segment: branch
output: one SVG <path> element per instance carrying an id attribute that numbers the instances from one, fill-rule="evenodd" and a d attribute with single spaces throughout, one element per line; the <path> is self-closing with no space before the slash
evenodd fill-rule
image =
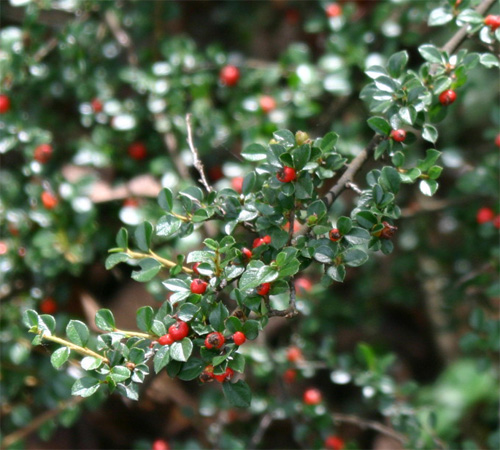
<path id="1" fill-rule="evenodd" d="M 377 431 L 382 434 L 386 435 L 404 444 L 409 440 L 403 435 L 395 431 L 394 429 L 375 421 L 366 420 L 353 415 L 348 415 L 340 413 L 331 413 L 332 417 L 335 422 L 345 423 L 349 423 L 357 426 L 362 429 L 368 428 Z"/>
<path id="2" fill-rule="evenodd" d="M 451 38 L 441 49 L 451 55 L 455 52 L 458 48 L 465 40 L 468 36 L 468 29 L 470 25 L 466 24 L 455 33 Z M 483 0 L 481 4 L 476 8 L 476 12 L 483 15 L 495 4 L 495 0 Z"/>
<path id="3" fill-rule="evenodd" d="M 249 445 L 249 449 L 255 449 L 260 443 L 266 431 L 272 423 L 274 419 L 271 413 L 267 413 L 262 416 L 257 429 L 251 439 Z"/>
<path id="4" fill-rule="evenodd" d="M 79 346 L 71 342 L 53 335 L 47 335 L 42 333 L 44 332 L 40 331 L 37 333 L 40 334 L 43 339 L 51 341 L 69 348 L 84 356 L 90 356 L 102 360 L 104 363 L 109 364 L 109 360 L 105 357 L 85 347 Z"/>
<path id="5" fill-rule="evenodd" d="M 386 137 L 378 134 L 375 134 L 366 148 L 361 151 L 349 164 L 346 170 L 337 182 L 327 193 L 322 200 L 328 208 L 332 205 L 335 200 L 344 190 L 350 186 L 356 173 L 360 170 L 367 159 L 374 151 L 375 149 Z"/>
<path id="6" fill-rule="evenodd" d="M 191 114 L 186 114 L 187 135 L 188 133 L 187 139 L 191 152 L 193 156 L 193 163 L 195 167 L 198 171 L 201 177 L 201 181 L 208 193 L 212 192 L 212 189 L 207 180 L 204 171 L 204 167 L 200 159 L 199 160 L 198 152 L 194 145 L 193 141 L 192 132 L 191 118 Z"/>
<path id="7" fill-rule="evenodd" d="M 138 67 L 138 58 L 134 48 L 133 43 L 127 32 L 122 28 L 119 19 L 114 11 L 108 9 L 105 14 L 105 21 L 107 24 L 118 43 L 126 50 L 127 54 L 127 59 L 129 64 L 134 67 Z"/>
<path id="8" fill-rule="evenodd" d="M 62 403 L 57 407 L 43 413 L 34 419 L 26 426 L 6 436 L 1 443 L 2 449 L 6 449 L 18 441 L 26 437 L 38 429 L 43 424 L 49 420 L 54 418 L 66 409 L 75 406 L 85 399 L 82 397 L 74 397 L 72 399 Z"/>
<path id="9" fill-rule="evenodd" d="M 132 258 L 141 259 L 153 257 L 155 259 L 165 267 L 171 268 L 177 266 L 177 263 L 162 257 L 158 255 L 151 250 L 147 253 L 135 252 L 127 248 L 126 253 Z M 193 270 L 185 266 L 181 266 L 183 271 L 188 274 L 192 274 Z"/>

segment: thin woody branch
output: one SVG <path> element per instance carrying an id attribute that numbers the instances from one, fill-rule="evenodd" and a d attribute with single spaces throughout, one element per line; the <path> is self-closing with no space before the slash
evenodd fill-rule
<path id="1" fill-rule="evenodd" d="M 191 118 L 191 114 L 186 114 L 187 136 L 187 141 L 190 149 L 193 156 L 193 164 L 199 173 L 201 178 L 200 180 L 204 186 L 206 190 L 210 193 L 213 189 L 209 184 L 207 180 L 206 176 L 204 172 L 204 167 L 200 159 L 199 160 L 198 152 L 193 142 L 192 131 Z"/>
<path id="2" fill-rule="evenodd" d="M 138 67 L 138 58 L 132 41 L 128 34 L 121 26 L 120 21 L 116 14 L 112 9 L 108 9 L 105 14 L 104 18 L 108 26 L 118 43 L 126 50 L 128 63 L 134 67 Z"/>

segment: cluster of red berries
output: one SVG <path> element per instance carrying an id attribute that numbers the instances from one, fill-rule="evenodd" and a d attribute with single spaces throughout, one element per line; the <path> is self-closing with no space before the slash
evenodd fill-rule
<path id="1" fill-rule="evenodd" d="M 172 345 L 175 341 L 179 341 L 183 339 L 188 336 L 190 330 L 188 324 L 182 320 L 178 320 L 175 324 L 171 325 L 168 330 L 168 333 L 160 337 L 158 341 L 160 345 Z"/>
<path id="2" fill-rule="evenodd" d="M 494 211 L 491 208 L 487 207 L 481 207 L 477 212 L 476 216 L 476 220 L 478 224 L 483 224 L 487 223 L 492 222 L 493 224 L 496 228 L 500 228 L 500 214 L 495 215 Z"/>
<path id="3" fill-rule="evenodd" d="M 215 380 L 221 383 L 225 381 L 229 381 L 234 375 L 234 370 L 228 367 L 223 374 L 215 374 L 213 365 L 209 365 L 205 367 L 205 368 L 199 378 L 201 382 L 209 382 Z"/>
<path id="4" fill-rule="evenodd" d="M 265 236 L 254 239 L 253 244 L 253 248 L 256 248 L 262 245 L 271 243 L 271 238 L 269 235 L 265 235 Z"/>

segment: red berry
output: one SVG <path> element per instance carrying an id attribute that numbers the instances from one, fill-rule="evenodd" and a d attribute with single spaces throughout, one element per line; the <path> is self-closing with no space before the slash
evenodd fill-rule
<path id="1" fill-rule="evenodd" d="M 322 395 L 320 391 L 318 389 L 314 388 L 309 388 L 304 392 L 303 397 L 303 401 L 308 405 L 316 405 L 322 402 Z"/>
<path id="2" fill-rule="evenodd" d="M 490 27 L 492 31 L 494 31 L 498 28 L 500 27 L 500 15 L 488 15 L 484 20 L 484 24 Z"/>
<path id="3" fill-rule="evenodd" d="M 152 447 L 151 450 L 170 450 L 170 446 L 169 445 L 165 440 L 161 439 L 157 439 L 152 443 Z"/>
<path id="4" fill-rule="evenodd" d="M 199 275 L 199 273 L 198 268 L 201 263 L 200 262 L 196 262 L 193 266 L 193 272 Z"/>
<path id="5" fill-rule="evenodd" d="M 216 375 L 214 373 L 214 377 L 217 381 L 222 383 L 223 382 L 227 380 L 230 380 L 234 374 L 234 370 L 230 368 L 227 368 L 224 374 Z"/>
<path id="6" fill-rule="evenodd" d="M 391 133 L 391 137 L 394 141 L 399 142 L 404 142 L 406 138 L 406 131 L 402 129 L 398 129 L 396 130 L 392 130 Z"/>
<path id="7" fill-rule="evenodd" d="M 286 356 L 287 356 L 287 360 L 291 362 L 295 362 L 299 361 L 303 359 L 302 351 L 298 347 L 294 346 L 288 348 Z"/>
<path id="8" fill-rule="evenodd" d="M 261 108 L 263 112 L 267 114 L 268 113 L 272 111 L 276 108 L 276 101 L 273 97 L 266 95 L 261 97 L 260 96 L 259 103 Z"/>
<path id="9" fill-rule="evenodd" d="M 495 216 L 494 212 L 491 208 L 485 207 L 478 209 L 476 216 L 476 220 L 478 224 L 483 224 L 489 222 L 493 220 Z"/>
<path id="10" fill-rule="evenodd" d="M 295 280 L 295 287 L 296 291 L 300 294 L 301 293 L 309 292 L 312 288 L 312 283 L 308 278 L 302 277 L 300 277 Z"/>
<path id="11" fill-rule="evenodd" d="M 207 289 L 208 283 L 200 279 L 194 279 L 191 283 L 190 288 L 192 293 L 198 294 L 202 294 L 205 293 L 206 289 Z"/>
<path id="12" fill-rule="evenodd" d="M 287 383 L 291 384 L 292 383 L 296 380 L 297 375 L 297 371 L 293 369 L 288 369 L 284 372 L 283 376 L 283 380 Z"/>
<path id="13" fill-rule="evenodd" d="M 214 369 L 213 365 L 207 365 L 201 374 L 199 378 L 199 379 L 202 383 L 209 382 L 213 381 L 214 377 L 214 372 L 213 374 Z"/>
<path id="14" fill-rule="evenodd" d="M 247 259 L 251 259 L 252 257 L 252 251 L 246 247 L 241 249 L 242 253 Z"/>
<path id="15" fill-rule="evenodd" d="M 294 222 L 293 230 L 294 232 L 298 232 L 300 229 L 300 224 L 296 219 Z M 290 225 L 288 221 L 283 227 L 284 230 L 288 232 L 290 228 Z"/>
<path id="16" fill-rule="evenodd" d="M 254 239 L 253 244 L 253 248 L 259 247 L 260 245 L 264 245 L 265 243 L 261 237 Z"/>
<path id="17" fill-rule="evenodd" d="M 342 13 L 342 9 L 340 5 L 336 3 L 330 3 L 326 8 L 326 15 L 331 18 L 340 16 Z"/>
<path id="18" fill-rule="evenodd" d="M 290 167 L 286 166 L 283 169 L 276 174 L 277 178 L 280 182 L 287 183 L 294 181 L 296 178 L 296 170 Z"/>
<path id="19" fill-rule="evenodd" d="M 447 106 L 451 104 L 455 101 L 457 96 L 456 95 L 455 91 L 451 90 L 444 90 L 439 96 L 439 100 L 442 105 Z"/>
<path id="20" fill-rule="evenodd" d="M 51 193 L 47 191 L 43 191 L 41 195 L 41 200 L 45 208 L 51 210 L 55 208 L 58 204 L 59 202 L 56 196 L 55 196 Z"/>
<path id="21" fill-rule="evenodd" d="M 235 332 L 233 336 L 234 343 L 239 346 L 243 345 L 246 341 L 246 337 L 244 333 L 239 331 L 237 332 Z"/>
<path id="22" fill-rule="evenodd" d="M 383 239 L 391 239 L 397 230 L 397 227 L 392 225 L 386 221 L 383 221 L 382 224 L 385 227 L 381 230 L 379 238 Z"/>
<path id="23" fill-rule="evenodd" d="M 2 114 L 6 113 L 10 110 L 11 104 L 10 99 L 7 95 L 3 94 L 1 95 L 0 96 L 0 114 Z"/>
<path id="24" fill-rule="evenodd" d="M 6 254 L 8 250 L 8 246 L 7 245 L 4 241 L 0 241 L 0 255 L 2 255 Z"/>
<path id="25" fill-rule="evenodd" d="M 225 337 L 219 332 L 213 332 L 209 334 L 208 334 L 206 338 L 205 339 L 205 347 L 209 349 L 216 348 L 214 349 L 219 349 L 224 345 L 225 341 Z"/>
<path id="26" fill-rule="evenodd" d="M 123 206 L 125 207 L 129 207 L 134 208 L 138 206 L 139 206 L 139 200 L 134 198 L 128 198 L 123 201 Z"/>
<path id="27" fill-rule="evenodd" d="M 98 98 L 94 98 L 91 102 L 91 106 L 94 112 L 94 113 L 98 113 L 102 112 L 103 108 L 103 104 L 102 103 Z"/>
<path id="28" fill-rule="evenodd" d="M 334 242 L 336 242 L 342 238 L 342 236 L 340 232 L 337 228 L 334 228 L 329 231 L 329 239 Z"/>
<path id="29" fill-rule="evenodd" d="M 269 244 L 271 243 L 271 239 L 270 235 L 266 235 L 262 237 L 262 239 L 265 244 Z"/>
<path id="30" fill-rule="evenodd" d="M 500 214 L 498 215 L 496 215 L 493 220 L 493 224 L 495 228 L 500 229 Z"/>
<path id="31" fill-rule="evenodd" d="M 221 70 L 219 76 L 220 81 L 224 84 L 228 86 L 234 86 L 238 83 L 240 76 L 240 71 L 236 66 L 232 65 L 225 65 Z"/>
<path id="32" fill-rule="evenodd" d="M 168 332 L 168 333 L 173 340 L 174 341 L 178 341 L 184 339 L 189 333 L 189 327 L 187 323 L 183 321 L 177 321 L 177 322 L 169 327 Z"/>
<path id="33" fill-rule="evenodd" d="M 159 344 L 164 346 L 167 345 L 171 345 L 174 341 L 174 340 L 170 334 L 165 334 L 158 339 Z"/>
<path id="34" fill-rule="evenodd" d="M 51 145 L 47 144 L 42 144 L 38 146 L 37 146 L 34 152 L 34 159 L 39 162 L 43 164 L 47 163 L 51 158 L 52 156 L 53 150 Z"/>
<path id="35" fill-rule="evenodd" d="M 237 192 L 240 193 L 242 192 L 243 181 L 243 177 L 239 176 L 238 177 L 234 177 L 231 181 L 232 188 Z"/>
<path id="36" fill-rule="evenodd" d="M 498 134 L 497 135 L 495 139 L 495 145 L 498 147 L 500 147 L 500 133 Z"/>
<path id="37" fill-rule="evenodd" d="M 269 283 L 264 283 L 257 287 L 257 291 L 256 291 L 258 295 L 264 296 L 268 294 L 270 290 L 271 286 L 271 284 Z"/>
<path id="38" fill-rule="evenodd" d="M 128 148 L 128 152 L 130 157 L 135 160 L 142 160 L 146 158 L 147 154 L 147 149 L 145 145 L 141 142 L 136 142 L 131 144 Z"/>
<path id="39" fill-rule="evenodd" d="M 43 299 L 41 303 L 40 304 L 40 311 L 44 314 L 53 314 L 57 311 L 58 307 L 58 306 L 55 300 L 51 297 L 46 297 L 48 298 Z"/>
<path id="40" fill-rule="evenodd" d="M 344 447 L 344 440 L 334 435 L 330 435 L 329 437 L 328 435 L 324 442 L 324 447 L 329 450 L 342 450 Z"/>

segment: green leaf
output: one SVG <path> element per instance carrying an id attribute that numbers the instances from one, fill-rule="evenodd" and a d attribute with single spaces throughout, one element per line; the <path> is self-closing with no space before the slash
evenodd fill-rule
<path id="1" fill-rule="evenodd" d="M 310 174 L 306 172 L 302 174 L 294 185 L 295 187 L 295 195 L 297 199 L 310 199 L 313 193 L 314 187 Z M 291 183 L 287 185 L 293 186 Z"/>
<path id="2" fill-rule="evenodd" d="M 174 342 L 170 347 L 170 355 L 173 360 L 184 362 L 188 360 L 192 352 L 193 348 L 193 344 L 191 340 L 187 338 L 185 338 L 180 341 Z"/>
<path id="3" fill-rule="evenodd" d="M 100 359 L 95 357 L 89 356 L 87 356 L 82 359 L 80 363 L 82 368 L 83 369 L 87 371 L 94 370 L 100 367 L 103 363 L 104 362 Z"/>
<path id="4" fill-rule="evenodd" d="M 149 281 L 155 277 L 162 268 L 162 264 L 157 261 L 156 259 L 152 258 L 146 258 L 139 261 L 139 265 L 142 269 L 139 271 L 132 271 L 131 278 L 139 282 L 145 282 Z"/>
<path id="5" fill-rule="evenodd" d="M 243 325 L 242 331 L 249 340 L 252 340 L 257 338 L 260 330 L 259 322 L 255 320 L 247 320 Z"/>
<path id="6" fill-rule="evenodd" d="M 443 169 L 442 167 L 438 166 L 433 166 L 429 169 L 428 174 L 429 178 L 432 180 L 438 179 Z"/>
<path id="7" fill-rule="evenodd" d="M 438 48 L 433 45 L 429 44 L 424 44 L 419 47 L 418 50 L 422 57 L 427 61 L 433 63 L 441 64 L 444 62 L 441 53 Z"/>
<path id="8" fill-rule="evenodd" d="M 241 156 L 248 161 L 255 162 L 266 160 L 268 157 L 268 152 L 266 148 L 259 144 L 253 143 L 247 147 L 241 152 Z"/>
<path id="9" fill-rule="evenodd" d="M 335 281 L 339 282 L 343 282 L 344 279 L 346 274 L 345 266 L 343 265 L 340 265 L 336 266 L 330 266 L 327 271 L 327 275 L 333 279 Z"/>
<path id="10" fill-rule="evenodd" d="M 232 356 L 233 359 L 228 361 L 228 366 L 234 370 L 240 373 L 244 373 L 245 363 L 245 358 L 242 354 L 238 353 L 234 353 Z"/>
<path id="11" fill-rule="evenodd" d="M 395 78 L 399 78 L 408 61 L 408 54 L 406 50 L 395 53 L 389 59 L 387 64 L 387 68 L 391 77 Z"/>
<path id="12" fill-rule="evenodd" d="M 383 135 L 388 136 L 390 135 L 392 129 L 391 126 L 388 121 L 381 117 L 371 117 L 371 118 L 367 120 L 367 122 L 370 128 L 376 132 Z"/>
<path id="13" fill-rule="evenodd" d="M 130 258 L 129 257 L 126 253 L 114 253 L 109 255 L 106 259 L 105 263 L 105 267 L 108 271 L 109 270 L 118 264 L 126 261 Z"/>
<path id="14" fill-rule="evenodd" d="M 86 347 L 89 337 L 89 330 L 85 323 L 77 320 L 71 320 L 67 325 L 66 330 L 66 334 L 69 340 L 77 345 L 82 347 Z"/>
<path id="15" fill-rule="evenodd" d="M 432 11 L 429 16 L 428 23 L 429 26 L 440 26 L 445 24 L 453 20 L 453 14 L 450 9 L 448 5 L 446 6 L 437 8 Z"/>
<path id="16" fill-rule="evenodd" d="M 411 125 L 414 123 L 417 117 L 417 113 L 415 108 L 414 107 L 410 105 L 411 106 L 406 106 L 399 109 L 398 115 L 401 119 L 404 122 Z"/>
<path id="17" fill-rule="evenodd" d="M 403 166 L 405 163 L 405 155 L 400 151 L 396 151 L 392 157 L 392 162 L 394 165 L 394 166 L 399 168 Z"/>
<path id="18" fill-rule="evenodd" d="M 366 229 L 370 229 L 375 225 L 378 223 L 377 219 L 371 212 L 364 210 L 366 211 L 361 211 L 356 214 L 355 218 L 358 224 L 362 227 Z"/>
<path id="19" fill-rule="evenodd" d="M 499 59 L 494 55 L 490 53 L 484 53 L 480 55 L 479 63 L 488 68 L 496 67 L 500 67 Z"/>
<path id="20" fill-rule="evenodd" d="M 385 76 L 380 76 L 375 79 L 374 82 L 377 88 L 381 91 L 391 93 L 395 92 L 399 87 L 398 83 L 396 81 L 389 77 Z"/>
<path id="21" fill-rule="evenodd" d="M 459 14 L 456 20 L 460 23 L 478 24 L 482 24 L 484 20 L 483 16 L 474 10 L 472 9 L 466 9 Z"/>
<path id="22" fill-rule="evenodd" d="M 273 133 L 274 140 L 275 139 L 278 143 L 278 144 L 282 145 L 286 147 L 291 147 L 295 146 L 296 143 L 294 134 L 290 131 L 285 129 L 283 130 L 279 130 Z"/>
<path id="23" fill-rule="evenodd" d="M 332 151 L 338 139 L 338 134 L 337 134 L 333 132 L 329 132 L 321 139 L 319 147 L 320 148 L 322 152 L 327 153 Z"/>
<path id="24" fill-rule="evenodd" d="M 256 173 L 254 172 L 250 172 L 244 177 L 242 187 L 242 193 L 243 195 L 247 195 L 252 192 L 256 182 Z"/>
<path id="25" fill-rule="evenodd" d="M 190 303 L 184 303 L 179 309 L 178 314 L 177 314 L 179 319 L 186 322 L 191 320 L 200 310 L 200 307 L 194 304 Z"/>
<path id="26" fill-rule="evenodd" d="M 131 372 L 127 367 L 118 365 L 112 368 L 110 374 L 111 379 L 116 383 L 118 383 L 126 380 L 131 377 Z"/>
<path id="27" fill-rule="evenodd" d="M 242 326 L 241 322 L 237 317 L 231 316 L 226 319 L 225 326 L 226 329 L 233 334 L 238 331 L 242 331 Z"/>
<path id="28" fill-rule="evenodd" d="M 311 146 L 308 144 L 304 144 L 299 147 L 295 148 L 292 152 L 293 166 L 297 171 L 302 169 L 309 161 L 311 153 Z"/>
<path id="29" fill-rule="evenodd" d="M 359 249 L 353 248 L 348 248 L 343 254 L 343 262 L 348 266 L 352 267 L 356 267 L 360 266 L 365 263 L 368 259 L 368 255 L 363 251 Z"/>
<path id="30" fill-rule="evenodd" d="M 201 359 L 197 358 L 191 358 L 183 365 L 181 370 L 178 375 L 178 378 L 184 381 L 189 381 L 194 379 L 200 376 L 203 371 L 205 367 L 205 363 Z"/>
<path id="31" fill-rule="evenodd" d="M 88 397 L 92 395 L 97 391 L 100 386 L 99 380 L 93 378 L 87 377 L 82 377 L 84 378 L 77 379 L 73 385 L 71 391 L 72 395 L 77 395 L 83 397 Z"/>
<path id="32" fill-rule="evenodd" d="M 387 166 L 382 169 L 381 174 L 379 181 L 380 185 L 385 189 L 393 193 L 397 193 L 399 190 L 401 179 L 399 174 L 397 170 L 390 166 Z"/>
<path id="33" fill-rule="evenodd" d="M 420 191 L 426 196 L 430 196 L 434 195 L 438 188 L 438 184 L 435 180 L 429 179 L 427 180 L 421 180 L 419 186 Z"/>
<path id="34" fill-rule="evenodd" d="M 422 172 L 427 172 L 435 163 L 439 158 L 441 154 L 442 153 L 434 149 L 428 149 L 426 153 L 426 157 L 425 160 L 418 160 L 417 164 L 417 168 Z"/>
<path id="35" fill-rule="evenodd" d="M 26 327 L 30 328 L 30 329 L 38 326 L 38 314 L 35 310 L 27 309 L 23 314 L 23 322 Z"/>
<path id="36" fill-rule="evenodd" d="M 150 249 L 151 245 L 151 239 L 153 231 L 153 227 L 151 223 L 147 221 L 143 222 L 144 223 L 138 225 L 135 231 L 135 238 L 137 245 L 139 249 L 146 252 Z"/>
<path id="37" fill-rule="evenodd" d="M 426 123 L 423 127 L 422 138 L 430 142 L 435 143 L 438 137 L 438 131 L 434 126 L 427 124 Z"/>
<path id="38" fill-rule="evenodd" d="M 138 401 L 139 397 L 138 386 L 136 383 L 130 383 L 126 385 L 122 383 L 118 383 L 120 384 L 117 384 L 117 389 L 120 394 L 131 400 Z"/>
<path id="39" fill-rule="evenodd" d="M 170 215 L 163 215 L 158 221 L 156 225 L 156 235 L 164 237 L 169 237 L 175 234 L 181 227 L 183 222 L 179 219 Z"/>
<path id="40" fill-rule="evenodd" d="M 116 329 L 115 322 L 112 312 L 108 309 L 101 309 L 96 312 L 95 319 L 95 323 L 98 328 L 104 331 L 112 331 Z"/>
<path id="41" fill-rule="evenodd" d="M 359 245 L 371 239 L 371 235 L 370 234 L 366 229 L 357 227 L 353 227 L 348 234 L 344 236 L 344 239 L 348 242 L 353 245 Z"/>
<path id="42" fill-rule="evenodd" d="M 70 349 L 67 347 L 62 347 L 58 349 L 51 355 L 51 356 L 50 360 L 53 367 L 57 369 L 59 369 L 67 360 L 70 354 Z"/>
<path id="43" fill-rule="evenodd" d="M 148 306 L 143 306 L 137 310 L 136 317 L 137 326 L 141 331 L 148 332 L 150 331 L 153 323 L 154 311 L 152 307 Z"/>
<path id="44" fill-rule="evenodd" d="M 157 336 L 162 336 L 167 333 L 166 328 L 163 322 L 159 321 L 161 320 L 154 319 L 151 328 L 151 332 Z"/>
<path id="45" fill-rule="evenodd" d="M 157 200 L 158 203 L 161 208 L 166 211 L 169 212 L 172 210 L 173 206 L 173 195 L 170 189 L 166 188 L 163 188 L 158 195 Z"/>
<path id="46" fill-rule="evenodd" d="M 40 332 L 41 330 L 43 335 L 51 335 L 54 333 L 56 324 L 54 317 L 50 315 L 46 314 L 43 314 L 38 316 L 38 323 L 37 327 Z"/>
<path id="47" fill-rule="evenodd" d="M 155 373 L 159 373 L 170 361 L 170 347 L 168 346 L 162 346 L 156 353 L 155 355 L 153 364 Z"/>
<path id="48" fill-rule="evenodd" d="M 224 305 L 222 302 L 218 302 L 212 311 L 209 316 L 209 321 L 213 328 L 217 331 L 222 332 L 224 329 L 225 325 L 224 323 L 229 315 L 228 309 Z"/>
<path id="49" fill-rule="evenodd" d="M 250 388 L 243 380 L 239 380 L 235 383 L 227 382 L 223 383 L 223 392 L 226 398 L 231 405 L 240 408 L 247 408 L 250 406 L 252 397 Z"/>
<path id="50" fill-rule="evenodd" d="M 169 279 L 162 282 L 162 283 L 165 287 L 167 289 L 174 292 L 181 292 L 190 291 L 190 287 L 186 281 L 185 280 L 177 279 Z"/>
<path id="51" fill-rule="evenodd" d="M 348 234 L 352 227 L 352 220 L 347 217 L 340 217 L 337 221 L 337 222 L 336 226 L 341 234 L 344 235 Z"/>
<path id="52" fill-rule="evenodd" d="M 128 230 L 122 227 L 118 232 L 116 238 L 116 240 L 117 246 L 123 249 L 127 249 L 128 247 Z"/>
<path id="53" fill-rule="evenodd" d="M 363 343 L 359 343 L 357 347 L 358 352 L 360 353 L 366 363 L 368 368 L 371 372 L 375 372 L 376 370 L 376 356 L 372 348 L 368 345 Z"/>

